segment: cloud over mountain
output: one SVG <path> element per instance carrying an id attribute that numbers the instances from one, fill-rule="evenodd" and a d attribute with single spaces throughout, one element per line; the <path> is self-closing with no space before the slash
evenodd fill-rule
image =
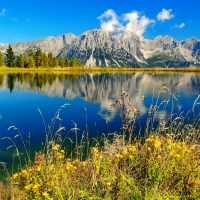
<path id="1" fill-rule="evenodd" d="M 97 18 L 100 19 L 101 25 L 101 29 L 104 31 L 108 32 L 123 33 L 125 37 L 127 37 L 134 34 L 135 35 L 139 37 L 142 36 L 148 26 L 155 23 L 155 20 L 150 19 L 148 18 L 144 15 L 140 15 L 139 12 L 135 11 L 128 13 L 127 13 L 120 17 L 111 9 L 109 9 L 101 15 L 101 16 Z"/>

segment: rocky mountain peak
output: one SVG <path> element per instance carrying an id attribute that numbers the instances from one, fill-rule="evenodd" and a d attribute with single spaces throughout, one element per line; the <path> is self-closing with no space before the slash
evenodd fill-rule
<path id="1" fill-rule="evenodd" d="M 33 41 L 17 43 L 12 45 L 15 54 L 22 52 L 26 52 L 31 48 L 35 49 L 39 47 L 45 52 L 52 51 L 57 56 L 61 55 L 70 57 L 75 56 L 88 67 L 96 66 L 107 67 L 153 67 L 157 66 L 166 67 L 171 67 L 200 66 L 200 40 L 194 37 L 188 39 L 180 42 L 168 35 L 164 36 L 158 36 L 152 40 L 149 40 L 144 38 L 140 38 L 133 34 L 115 34 L 106 32 L 101 29 L 94 29 L 86 31 L 79 36 L 74 35 L 73 33 L 63 34 L 57 37 L 48 37 Z M 0 51 L 4 53 L 9 45 L 0 43 Z"/>

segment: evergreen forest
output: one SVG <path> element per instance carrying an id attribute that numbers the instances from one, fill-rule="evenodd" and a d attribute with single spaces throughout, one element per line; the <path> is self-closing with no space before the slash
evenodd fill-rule
<path id="1" fill-rule="evenodd" d="M 22 53 L 22 52 L 17 55 L 14 52 L 10 43 L 4 55 L 1 51 L 0 54 L 0 67 L 5 66 L 9 67 L 26 68 L 35 68 L 33 67 L 40 68 L 44 68 L 63 67 L 84 67 L 84 66 L 77 58 L 73 56 L 70 58 L 61 55 L 57 57 L 51 52 L 47 53 L 43 52 L 41 48 L 37 48 L 35 52 L 31 47 L 31 50 L 30 48 L 26 54 L 26 52 Z"/>

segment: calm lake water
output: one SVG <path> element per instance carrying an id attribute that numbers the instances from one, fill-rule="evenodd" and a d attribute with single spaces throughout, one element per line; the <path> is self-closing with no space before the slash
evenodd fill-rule
<path id="1" fill-rule="evenodd" d="M 36 73 L 10 74 L 0 74 L 0 138 L 9 137 L 14 140 L 21 151 L 23 150 L 21 141 L 19 137 L 14 138 L 18 131 L 12 129 L 8 130 L 9 126 L 17 126 L 26 141 L 30 132 L 31 148 L 32 153 L 41 149 L 41 144 L 45 138 L 45 130 L 43 121 L 38 109 L 42 112 L 46 125 L 50 124 L 53 117 L 58 108 L 64 104 L 70 104 L 61 110 L 60 117 L 63 120 L 56 123 L 55 130 L 61 125 L 66 127 L 66 130 L 62 132 L 64 136 L 70 129 L 74 127 L 72 121 L 76 123 L 79 129 L 78 133 L 80 137 L 86 128 L 86 110 L 87 112 L 87 121 L 89 132 L 89 137 L 96 137 L 104 133 L 106 134 L 110 132 L 120 131 L 122 123 L 120 116 L 119 109 L 111 109 L 109 105 L 121 97 L 122 91 L 126 91 L 129 95 L 133 106 L 139 110 L 138 120 L 136 128 L 136 133 L 144 131 L 144 129 L 150 106 L 155 103 L 170 99 L 172 92 L 176 97 L 173 104 L 175 113 L 177 112 L 184 111 L 183 116 L 192 107 L 195 100 L 200 93 L 200 74 L 186 73 L 180 74 L 161 73 L 152 75 L 151 73 L 141 73 L 90 74 L 84 74 L 80 75 L 74 74 L 69 75 L 63 74 L 40 74 Z M 8 139 L 0 140 L 0 162 L 6 162 L 9 168 L 13 156 L 14 148 L 6 148 L 12 144 Z M 155 126 L 158 122 L 167 120 L 169 114 L 172 108 L 172 104 L 170 100 L 166 107 L 161 105 L 156 115 Z M 196 104 L 195 112 L 200 112 L 200 106 Z M 158 92 L 162 86 L 166 86 L 163 92 Z M 74 137 L 74 133 L 70 133 L 69 137 Z"/>

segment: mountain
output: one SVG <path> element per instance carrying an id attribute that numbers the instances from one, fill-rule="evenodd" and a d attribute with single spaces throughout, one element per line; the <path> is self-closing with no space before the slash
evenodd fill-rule
<path id="1" fill-rule="evenodd" d="M 12 45 L 13 50 L 17 55 L 20 52 L 28 52 L 30 48 L 36 49 L 39 46 L 44 52 L 52 51 L 57 57 L 61 55 L 70 57 L 75 56 L 88 67 L 98 66 L 103 67 L 175 67 L 200 67 L 200 39 L 193 37 L 186 40 L 178 41 L 172 37 L 168 36 L 159 36 L 151 40 L 140 38 L 132 34 L 128 37 L 122 33 L 117 35 L 105 32 L 100 29 L 93 29 L 85 32 L 78 37 L 71 33 L 61 35 L 57 37 L 49 37 L 34 41 L 17 43 Z M 0 43 L 0 51 L 4 53 L 9 45 Z"/>

